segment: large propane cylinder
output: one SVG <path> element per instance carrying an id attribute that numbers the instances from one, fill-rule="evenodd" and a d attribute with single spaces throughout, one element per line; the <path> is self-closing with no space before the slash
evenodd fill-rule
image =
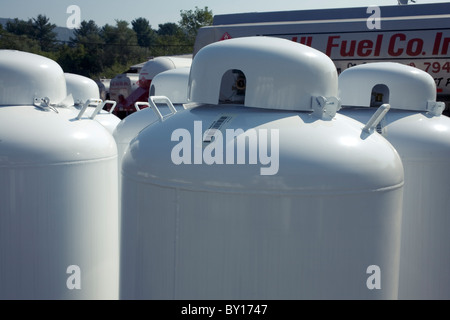
<path id="1" fill-rule="evenodd" d="M 71 94 L 73 98 L 77 116 L 86 118 L 90 118 L 94 119 L 100 123 L 112 134 L 119 123 L 122 120 L 112 113 L 116 104 L 114 101 L 102 101 L 100 98 L 100 93 L 98 85 L 94 80 L 80 75 L 69 73 L 65 73 L 65 76 L 67 88 L 67 94 Z M 111 110 L 107 111 L 103 109 L 107 103 L 109 105 Z"/>
<path id="2" fill-rule="evenodd" d="M 120 122 L 113 133 L 117 145 L 118 151 L 119 185 L 119 194 L 121 194 L 121 177 L 120 173 L 122 165 L 122 160 L 127 150 L 131 140 L 142 130 L 146 127 L 185 109 L 191 106 L 186 104 L 188 87 L 189 73 L 190 68 L 180 68 L 161 72 L 153 78 L 151 90 L 149 90 L 151 95 L 147 103 L 138 101 L 135 105 L 137 112 L 130 114 Z"/>
<path id="3" fill-rule="evenodd" d="M 397 150 L 403 161 L 405 173 L 405 180 L 402 231 L 399 294 L 399 299 L 450 299 L 450 239 L 448 231 L 450 227 L 450 203 L 448 199 L 450 192 L 450 119 L 442 114 L 444 103 L 436 101 L 436 87 L 434 79 L 427 73 L 416 68 L 401 64 L 400 63 L 374 63 L 353 67 L 344 71 L 339 78 L 340 95 L 344 106 L 340 112 L 364 123 L 372 116 L 379 105 L 384 103 L 390 105 L 390 109 L 376 128 Z"/>
<path id="4" fill-rule="evenodd" d="M 161 72 L 153 78 L 150 90 L 150 102 L 153 106 L 149 107 L 149 103 L 137 103 L 137 110 L 140 111 L 129 115 L 120 122 L 116 128 L 113 134 L 117 144 L 118 150 L 119 169 L 120 171 L 122 158 L 126 151 L 131 140 L 142 130 L 149 125 L 161 120 L 163 117 L 167 117 L 176 112 L 181 111 L 191 106 L 187 102 L 189 75 L 190 68 L 179 68 Z M 139 109 L 144 106 L 147 108 Z"/>
<path id="5" fill-rule="evenodd" d="M 150 96 L 165 96 L 169 98 L 174 105 L 188 103 L 188 87 L 189 81 L 190 67 L 184 67 L 182 68 L 173 69 L 162 72 L 158 74 L 153 78 L 149 93 Z"/>
<path id="6" fill-rule="evenodd" d="M 312 48 L 284 39 L 265 37 L 250 37 L 226 40 L 205 47 L 195 56 L 191 69 L 189 84 L 189 100 L 201 104 L 145 128 L 133 139 L 123 160 L 122 171 L 121 266 L 120 294 L 122 299 L 374 299 L 395 299 L 397 294 L 403 172 L 401 160 L 391 145 L 377 133 L 363 135 L 358 122 L 336 113 L 340 104 L 337 98 L 337 74 L 334 64 L 327 56 Z"/>
<path id="7" fill-rule="evenodd" d="M 90 99 L 100 99 L 100 91 L 97 83 L 93 80 L 87 77 L 76 74 L 70 73 L 65 73 L 64 75 L 66 80 L 67 94 L 71 94 L 73 97 L 75 105 L 82 105 L 86 101 Z"/>
<path id="8" fill-rule="evenodd" d="M 109 100 L 109 88 L 111 79 L 100 78 L 96 80 L 95 81 L 98 86 L 100 94 L 100 99 L 105 100 Z"/>
<path id="9" fill-rule="evenodd" d="M 141 70 L 139 74 L 139 86 L 148 89 L 150 86 L 154 77 L 160 73 L 165 71 L 170 70 L 181 68 L 190 68 L 192 62 L 192 58 L 188 58 L 172 56 L 163 56 L 154 58 L 145 63 Z"/>
<path id="10" fill-rule="evenodd" d="M 66 96 L 66 84 L 63 71 L 57 63 L 44 57 L 19 51 L 0 50 L 0 299 L 118 299 L 119 262 L 117 149 L 113 137 L 98 122 L 87 119 L 76 120 L 71 109 L 59 106 Z"/>

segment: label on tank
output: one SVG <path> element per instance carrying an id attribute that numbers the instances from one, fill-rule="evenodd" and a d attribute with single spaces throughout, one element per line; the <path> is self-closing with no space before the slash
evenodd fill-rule
<path id="1" fill-rule="evenodd" d="M 208 143 L 212 142 L 212 139 L 218 131 L 222 131 L 229 123 L 235 116 L 235 115 L 226 114 L 222 114 L 218 119 L 213 122 L 205 132 L 203 140 L 203 142 Z"/>

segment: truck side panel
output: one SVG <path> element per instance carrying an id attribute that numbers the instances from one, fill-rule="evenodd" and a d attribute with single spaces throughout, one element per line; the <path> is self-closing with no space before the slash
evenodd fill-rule
<path id="1" fill-rule="evenodd" d="M 438 94 L 445 96 L 450 96 L 450 3 L 436 4 L 380 7 L 380 28 L 369 28 L 368 21 L 373 13 L 365 8 L 354 8 L 295 11 L 291 12 L 257 13 L 216 16 L 213 22 L 223 24 L 200 28 L 194 48 L 194 55 L 204 46 L 210 43 L 231 38 L 250 36 L 271 36 L 284 38 L 310 46 L 327 54 L 335 63 L 339 73 L 349 67 L 368 62 L 389 61 L 402 63 L 417 67 L 429 73 L 436 81 Z M 289 19 L 299 19 L 303 17 L 305 20 L 289 21 Z M 227 22 L 238 22 L 232 25 Z"/>

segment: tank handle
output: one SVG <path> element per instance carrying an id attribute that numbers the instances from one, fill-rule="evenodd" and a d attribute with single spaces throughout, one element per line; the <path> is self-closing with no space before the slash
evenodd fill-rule
<path id="1" fill-rule="evenodd" d="M 149 103 L 147 102 L 137 102 L 136 101 L 135 106 L 136 111 L 140 111 L 141 110 L 140 106 L 144 105 L 148 107 L 149 107 Z"/>
<path id="2" fill-rule="evenodd" d="M 153 110 L 159 118 L 161 122 L 164 118 L 164 117 L 159 110 L 157 106 L 155 101 L 162 102 L 166 104 L 169 108 L 171 112 L 171 113 L 166 116 L 170 116 L 176 113 L 177 113 L 177 111 L 168 97 L 164 96 L 150 96 L 148 102 L 148 104 Z"/>
<path id="3" fill-rule="evenodd" d="M 117 102 L 109 100 L 106 100 L 102 102 L 102 103 L 97 105 L 94 111 L 90 117 L 90 119 L 94 119 L 101 110 L 103 110 L 104 106 L 107 104 L 111 104 L 114 106 L 110 109 L 109 113 L 113 113 L 110 111 L 115 109 Z"/>
<path id="4" fill-rule="evenodd" d="M 165 102 L 171 111 L 171 115 L 177 112 L 177 111 L 168 97 L 164 96 L 150 96 L 149 99 L 149 103 L 151 107 L 156 108 L 157 108 L 156 105 L 155 101 L 164 102 Z"/>
<path id="5" fill-rule="evenodd" d="M 89 105 L 95 105 L 97 108 L 99 104 L 102 104 L 102 100 L 100 99 L 88 99 L 84 104 L 76 118 L 76 120 L 80 120 L 82 116 L 85 112 L 87 109 Z"/>
<path id="6" fill-rule="evenodd" d="M 163 120 L 164 117 L 163 116 L 160 112 L 156 105 L 152 106 L 147 102 L 136 102 L 135 104 L 135 108 L 139 111 L 141 110 L 139 106 L 144 106 L 144 105 L 152 109 L 155 113 L 158 116 L 159 120 Z"/>
<path id="7" fill-rule="evenodd" d="M 155 102 L 155 100 L 159 101 L 160 102 L 165 102 L 169 109 L 172 112 L 165 117 L 170 116 L 176 113 L 177 113 L 177 111 L 168 97 L 162 96 L 150 96 L 148 102 L 136 102 L 135 105 L 136 110 L 139 111 L 141 110 L 140 106 L 146 106 L 151 108 L 155 113 L 158 117 L 161 122 L 164 118 L 164 117 L 159 110 Z M 182 108 L 186 109 L 184 106 Z"/>
<path id="8" fill-rule="evenodd" d="M 109 113 L 112 114 L 115 109 L 117 105 L 117 102 L 112 100 L 107 100 L 103 103 L 106 105 L 106 104 L 110 104 L 114 105 L 110 108 Z"/>
<path id="9" fill-rule="evenodd" d="M 371 134 L 382 120 L 390 109 L 390 105 L 388 104 L 382 104 L 377 110 L 368 121 L 364 127 L 363 130 L 365 132 Z"/>

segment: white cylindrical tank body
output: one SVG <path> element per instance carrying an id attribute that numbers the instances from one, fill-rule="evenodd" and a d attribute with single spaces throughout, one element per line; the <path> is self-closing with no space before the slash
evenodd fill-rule
<path id="1" fill-rule="evenodd" d="M 57 107 L 66 96 L 66 85 L 63 71 L 58 64 L 51 60 L 37 55 L 12 50 L 0 50 L 0 253 L 0 299 L 118 299 L 119 259 L 118 224 L 117 150 L 113 137 L 96 121 L 84 119 L 76 121 L 70 108 Z"/>
<path id="2" fill-rule="evenodd" d="M 111 79 L 99 78 L 101 79 L 99 79 L 95 81 L 99 87 L 100 97 L 103 100 L 109 100 L 109 93 L 110 83 Z"/>
<path id="3" fill-rule="evenodd" d="M 155 76 L 152 81 L 149 92 L 150 96 L 164 96 L 168 97 L 173 104 L 180 104 L 187 103 L 189 77 L 190 71 L 190 67 L 184 67 L 182 68 L 172 69 L 160 73 Z"/>
<path id="4" fill-rule="evenodd" d="M 165 96 L 170 100 L 178 112 L 190 107 L 187 96 L 188 92 L 189 68 L 180 68 L 162 72 L 154 77 L 150 91 L 150 96 Z M 121 167 L 121 161 L 131 140 L 142 130 L 149 125 L 161 120 L 157 113 L 152 108 L 148 107 L 128 116 L 119 123 L 113 134 L 117 144 L 118 149 L 119 171 Z M 158 109 L 163 117 L 169 116 L 172 112 L 166 104 L 158 104 Z"/>
<path id="5" fill-rule="evenodd" d="M 202 104 L 147 127 L 133 139 L 123 160 L 122 174 L 121 264 L 120 297 L 127 299 L 395 299 L 397 294 L 403 171 L 401 160 L 392 146 L 377 133 L 361 137 L 361 128 L 358 122 L 336 113 L 340 103 L 337 99 L 337 74 L 333 63 L 327 56 L 309 47 L 283 39 L 264 37 L 249 37 L 229 40 L 205 46 L 193 60 L 189 84 L 191 100 Z M 238 85 L 227 74 L 230 70 L 239 75 L 239 95 L 243 95 L 242 104 L 218 104 L 221 88 Z M 270 61 L 267 68 L 260 68 Z"/>
<path id="6" fill-rule="evenodd" d="M 191 58 L 174 57 L 168 56 L 164 56 L 162 57 L 157 57 L 150 60 L 144 65 L 139 74 L 139 85 L 144 88 L 148 89 L 150 86 L 155 76 L 162 72 L 175 69 L 182 68 L 188 68 L 191 66 L 192 60 Z"/>
<path id="7" fill-rule="evenodd" d="M 376 129 L 391 142 L 401 156 L 404 165 L 405 179 L 400 269 L 399 299 L 450 299 L 450 239 L 448 231 L 450 227 L 450 204 L 448 200 L 450 175 L 450 118 L 441 115 L 445 104 L 436 102 L 436 88 L 434 80 L 430 75 L 413 67 L 395 63 L 373 63 L 347 69 L 340 75 L 339 84 L 343 107 L 340 112 L 365 124 L 377 109 L 369 107 L 389 102 L 390 110 Z"/>
<path id="8" fill-rule="evenodd" d="M 100 100 L 100 92 L 97 83 L 92 79 L 79 75 L 69 73 L 65 73 L 65 76 L 67 88 L 67 94 L 71 94 L 73 98 L 77 114 L 80 112 L 84 104 L 89 100 Z M 100 123 L 112 134 L 119 123 L 122 120 L 112 113 L 102 109 L 98 113 L 94 118 L 94 119 Z M 96 105 L 92 104 L 87 108 L 82 116 L 89 119 L 95 110 Z"/>
<path id="9" fill-rule="evenodd" d="M 73 97 L 75 105 L 80 105 L 84 104 L 87 100 L 92 99 L 100 99 L 100 91 L 97 83 L 93 80 L 87 77 L 75 74 L 69 73 L 64 73 L 65 77 L 67 89 L 67 94 L 71 94 Z"/>

